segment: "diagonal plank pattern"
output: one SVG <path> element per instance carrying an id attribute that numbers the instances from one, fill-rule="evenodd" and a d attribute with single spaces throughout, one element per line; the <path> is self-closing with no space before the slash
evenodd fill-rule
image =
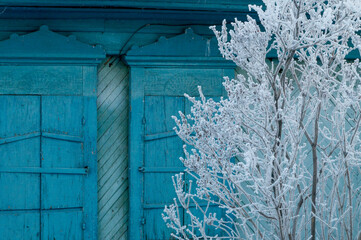
<path id="1" fill-rule="evenodd" d="M 98 157 L 98 237 L 100 240 L 117 239 L 127 239 L 128 211 L 129 207 L 128 192 L 128 109 L 129 105 L 128 96 L 128 86 L 129 80 L 128 73 L 128 69 L 117 57 L 110 57 L 99 65 L 98 71 L 97 124 L 97 129 L 98 137 L 97 141 Z"/>

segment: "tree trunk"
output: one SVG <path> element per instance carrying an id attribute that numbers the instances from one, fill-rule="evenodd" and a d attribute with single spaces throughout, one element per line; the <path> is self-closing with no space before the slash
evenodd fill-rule
<path id="1" fill-rule="evenodd" d="M 317 181 L 317 155 L 316 144 L 313 144 L 312 148 L 313 160 L 313 171 L 312 190 L 312 207 L 311 226 L 311 232 L 312 238 L 310 239 L 315 240 L 316 238 L 315 234 L 316 230 L 316 221 L 315 217 L 316 213 L 316 199 Z"/>

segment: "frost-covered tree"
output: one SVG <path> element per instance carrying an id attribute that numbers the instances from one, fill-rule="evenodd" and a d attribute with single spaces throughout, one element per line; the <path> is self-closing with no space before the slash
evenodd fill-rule
<path id="1" fill-rule="evenodd" d="M 223 57 L 234 62 L 244 73 L 231 80 L 226 77 L 223 84 L 228 95 L 217 102 L 204 96 L 199 86 L 200 99 L 187 96 L 193 104 L 190 115 L 180 114 L 180 118 L 175 118 L 177 135 L 188 145 L 184 147 L 185 157 L 181 159 L 186 168 L 186 172 L 197 180 L 186 192 L 183 174 L 176 175 L 173 180 L 177 196 L 173 205 L 166 207 L 163 215 L 168 227 L 174 230 L 173 237 L 179 239 L 357 239 L 361 228 L 361 177 L 359 177 L 361 164 L 361 80 L 359 60 L 351 61 L 346 60 L 351 51 L 357 54 L 361 51 L 361 0 L 264 0 L 264 6 L 249 6 L 258 13 L 260 24 L 250 17 L 244 22 L 236 20 L 232 24 L 233 30 L 228 30 L 224 21 L 221 31 L 211 27 L 217 38 L 220 51 Z M 183 224 L 180 212 L 182 208 L 192 221 Z M 270 51 L 277 51 L 278 60 L 266 59 Z M 221 209 L 223 214 L 214 210 L 214 205 Z"/>

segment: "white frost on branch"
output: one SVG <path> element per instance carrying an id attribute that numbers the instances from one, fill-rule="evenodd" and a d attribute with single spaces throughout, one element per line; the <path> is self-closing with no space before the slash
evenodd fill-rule
<path id="1" fill-rule="evenodd" d="M 235 20 L 231 25 L 233 29 L 229 31 L 224 20 L 221 31 L 211 26 L 218 41 L 220 51 L 223 57 L 236 63 L 246 73 L 234 79 L 225 78 L 224 85 L 227 95 L 218 102 L 206 97 L 199 86 L 200 99 L 185 95 L 193 104 L 189 116 L 179 112 L 179 118 L 174 117 L 177 127 L 175 131 L 184 142 L 184 157 L 180 159 L 186 167 L 186 173 L 196 181 L 185 184 L 183 173 L 172 178 L 178 199 L 164 211 L 163 217 L 169 227 L 175 231 L 171 235 L 177 239 L 355 239 L 361 227 L 360 189 L 361 147 L 360 131 L 361 115 L 360 62 L 344 60 L 351 51 L 361 52 L 361 2 L 357 0 L 264 0 L 264 6 L 249 6 L 259 15 L 260 25 L 249 16 L 245 22 Z M 278 60 L 267 60 L 267 54 L 272 50 L 277 52 Z M 183 212 L 188 215 L 189 222 L 182 222 Z"/>

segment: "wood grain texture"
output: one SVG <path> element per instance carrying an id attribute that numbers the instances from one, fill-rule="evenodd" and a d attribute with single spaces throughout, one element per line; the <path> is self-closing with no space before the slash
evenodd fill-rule
<path id="1" fill-rule="evenodd" d="M 0 66 L 0 94 L 35 94 L 58 95 L 82 95 L 82 71 L 81 66 Z"/>
<path id="2" fill-rule="evenodd" d="M 179 9 L 207 10 L 248 11 L 247 5 L 251 3 L 256 3 L 260 4 L 260 0 L 243 0 L 239 1 L 225 0 L 200 0 L 196 1 L 192 0 L 153 0 L 149 1 L 139 0 L 135 0 L 131 1 L 127 0 L 90 0 L 86 1 L 80 0 L 66 0 L 68 1 L 60 0 L 47 1 L 45 0 L 2 0 L 0 5 L 11 6 L 66 6 L 89 7 L 120 7 L 143 8 Z"/>
<path id="3" fill-rule="evenodd" d="M 51 30 L 65 36 L 75 35 L 78 41 L 92 45 L 101 45 L 106 50 L 107 54 L 119 54 L 121 50 L 122 55 L 133 46 L 141 46 L 148 45 L 157 41 L 160 36 L 170 37 L 183 33 L 185 28 L 191 26 L 197 34 L 204 36 L 213 36 L 212 31 L 208 28 L 210 24 L 214 24 L 221 23 L 223 18 L 210 23 L 198 24 L 188 20 L 179 20 L 171 22 L 164 17 L 160 20 L 152 18 L 150 20 L 141 20 L 137 19 L 133 20 L 115 19 L 86 19 L 82 18 L 72 19 L 29 19 L 25 20 L 19 19 L 0 19 L 0 40 L 5 40 L 15 33 L 21 35 L 35 31 L 43 24 L 47 24 Z M 122 16 L 120 13 L 116 16 Z"/>
<path id="4" fill-rule="evenodd" d="M 105 52 L 96 50 L 96 55 L 92 54 L 93 47 L 50 31 L 44 26 L 40 30 L 23 36 L 13 36 L 8 40 L 0 42 L 0 117 L 0 225 L 1 239 L 97 239 L 97 170 L 96 151 L 97 117 L 96 96 L 97 64 Z M 68 63 L 77 63 L 75 66 Z"/>
<path id="5" fill-rule="evenodd" d="M 97 102 L 98 124 L 98 136 L 97 140 L 98 158 L 98 237 L 100 240 L 107 239 L 127 239 L 129 201 L 128 184 L 128 110 L 129 106 L 128 97 L 128 68 L 121 62 L 119 58 L 110 57 L 103 62 L 99 67 L 98 72 L 98 95 Z"/>
<path id="6" fill-rule="evenodd" d="M 0 230 L 4 239 L 96 239 L 96 173 L 92 170 L 96 169 L 95 150 L 96 139 L 91 140 L 91 136 L 96 136 L 96 115 L 92 122 L 89 112 L 96 114 L 95 99 L 94 97 L 94 111 L 86 111 L 88 99 L 81 96 L 34 96 L 12 95 L 0 95 L 0 139 L 9 139 L 13 141 L 3 141 L 0 145 L 0 207 Z M 90 141 L 93 141 L 93 149 L 90 148 Z M 95 126 L 92 131 L 87 125 Z M 90 170 L 87 175 L 85 168 Z M 68 136 L 68 138 L 60 137 L 56 136 Z"/>
<path id="7" fill-rule="evenodd" d="M 49 30 L 48 26 L 44 25 L 39 28 L 39 31 L 32 32 L 24 35 L 12 34 L 9 39 L 0 42 L 0 63 L 9 63 L 14 62 L 18 64 L 22 62 L 26 62 L 32 64 L 41 62 L 42 63 L 60 62 L 75 63 L 80 61 L 83 65 L 87 63 L 91 63 L 93 64 L 98 63 L 105 57 L 105 53 L 101 46 L 92 46 L 76 40 L 76 36 L 71 36 L 67 37 Z"/>

